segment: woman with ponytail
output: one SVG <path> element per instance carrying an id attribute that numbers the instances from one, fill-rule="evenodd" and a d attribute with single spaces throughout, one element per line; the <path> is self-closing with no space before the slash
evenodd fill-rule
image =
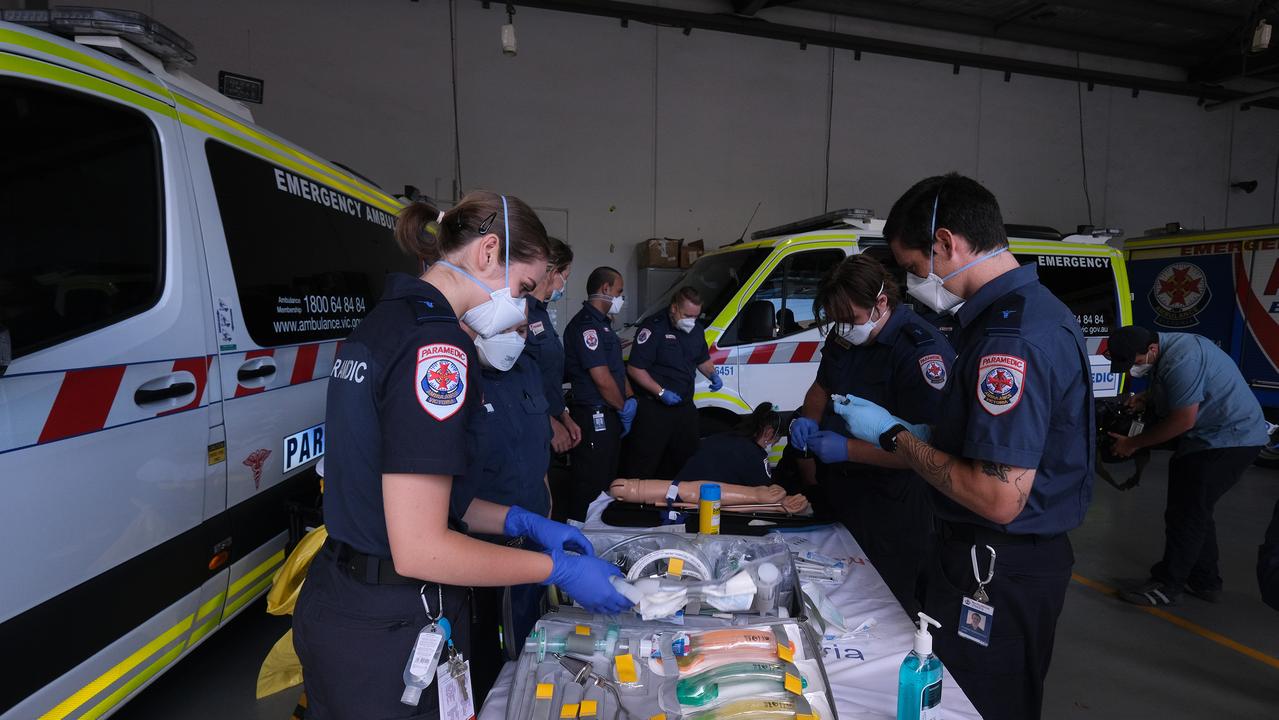
<path id="1" fill-rule="evenodd" d="M 480 362 L 492 365 L 513 350 L 509 329 L 525 320 L 525 296 L 546 278 L 549 249 L 545 231 L 533 210 L 516 197 L 473 191 L 445 213 L 420 201 L 407 206 L 399 216 L 395 235 L 401 247 L 419 258 L 427 269 L 420 277 L 392 273 L 379 303 L 340 346 L 328 387 L 325 516 L 329 539 L 311 565 L 294 614 L 294 643 L 305 670 L 310 714 L 317 718 L 438 718 L 437 696 L 433 673 L 406 685 L 406 665 L 422 668 L 438 660 L 432 641 L 448 636 L 450 646 L 465 655 L 470 651 L 467 587 L 554 582 L 593 612 L 616 613 L 630 605 L 607 581 L 618 569 L 594 557 L 591 545 L 580 532 L 529 511 L 476 499 L 473 483 L 462 482 L 477 464 L 476 422 L 484 401 Z M 467 532 L 525 538 L 546 551 L 524 550 L 474 539 Z"/>

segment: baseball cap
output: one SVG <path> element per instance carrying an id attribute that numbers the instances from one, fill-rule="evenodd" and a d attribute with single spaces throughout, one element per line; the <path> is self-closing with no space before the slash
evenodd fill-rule
<path id="1" fill-rule="evenodd" d="M 1107 342 L 1107 355 L 1111 361 L 1111 372 L 1118 373 L 1127 372 L 1133 364 L 1136 356 L 1145 353 L 1150 345 L 1159 341 L 1156 333 L 1140 326 L 1131 325 L 1122 327 L 1112 332 Z"/>

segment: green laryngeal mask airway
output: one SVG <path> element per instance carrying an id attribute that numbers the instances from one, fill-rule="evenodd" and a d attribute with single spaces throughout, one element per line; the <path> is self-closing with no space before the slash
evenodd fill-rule
<path id="1" fill-rule="evenodd" d="M 749 684 L 763 691 L 771 690 L 773 684 L 778 692 L 784 689 L 785 676 L 791 666 L 781 662 L 764 663 L 752 662 L 740 662 L 725 665 L 691 675 L 680 680 L 677 686 L 677 698 L 682 705 L 698 707 L 714 701 L 722 694 L 730 692 L 733 686 Z"/>

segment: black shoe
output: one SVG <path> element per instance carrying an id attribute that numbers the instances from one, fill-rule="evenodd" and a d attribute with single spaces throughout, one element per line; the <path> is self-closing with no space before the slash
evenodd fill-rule
<path id="1" fill-rule="evenodd" d="M 1176 604 L 1178 593 L 1172 590 L 1165 584 L 1157 580 L 1152 579 L 1143 583 L 1119 591 L 1117 595 L 1120 599 L 1133 604 L 1151 607 L 1160 607 Z"/>
<path id="2" fill-rule="evenodd" d="M 1210 603 L 1218 603 L 1221 601 L 1222 589 L 1218 588 L 1214 589 L 1198 588 L 1188 583 L 1185 587 L 1185 592 L 1190 595 L 1198 598 Z"/>

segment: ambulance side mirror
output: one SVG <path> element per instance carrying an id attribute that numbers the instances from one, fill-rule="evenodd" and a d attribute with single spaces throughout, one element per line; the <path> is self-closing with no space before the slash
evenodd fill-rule
<path id="1" fill-rule="evenodd" d="M 8 367 L 12 360 L 12 349 L 10 332 L 7 327 L 0 325 L 0 378 L 4 375 Z"/>
<path id="2" fill-rule="evenodd" d="M 776 335 L 776 309 L 771 302 L 764 300 L 755 300 L 748 304 L 742 315 L 741 324 L 738 335 L 740 341 L 746 343 L 774 339 Z"/>

